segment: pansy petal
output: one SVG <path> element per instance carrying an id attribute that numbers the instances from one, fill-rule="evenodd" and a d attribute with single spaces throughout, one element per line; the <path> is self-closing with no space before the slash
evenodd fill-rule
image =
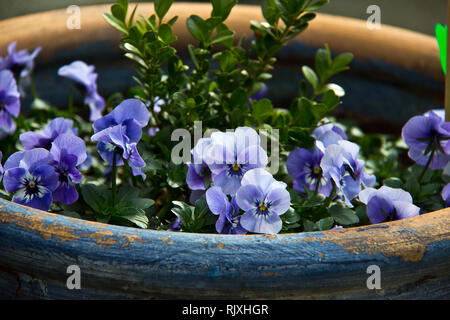
<path id="1" fill-rule="evenodd" d="M 399 201 L 394 201 L 393 203 L 396 210 L 396 218 L 399 219 L 403 219 L 410 218 L 416 216 L 420 214 L 420 208 L 411 203 L 407 202 Z"/>
<path id="2" fill-rule="evenodd" d="M 53 191 L 52 195 L 53 197 L 53 201 L 62 202 L 66 204 L 71 204 L 77 201 L 79 196 L 77 191 L 74 185 L 69 181 L 68 182 L 60 183 L 57 188 Z"/>
<path id="3" fill-rule="evenodd" d="M 229 201 L 227 197 L 222 191 L 220 187 L 213 186 L 206 191 L 206 198 L 208 205 L 209 208 L 213 214 L 218 215 L 226 214 L 230 209 L 230 206 Z"/>
<path id="4" fill-rule="evenodd" d="M 367 215 L 373 225 L 379 223 L 384 222 L 391 219 L 394 210 L 394 206 L 391 200 L 382 194 L 378 193 L 372 196 L 369 201 L 367 205 Z"/>
<path id="5" fill-rule="evenodd" d="M 262 215 L 255 215 L 255 208 L 247 211 L 241 216 L 240 223 L 242 227 L 251 232 L 257 233 L 270 234 L 277 234 L 281 230 L 282 226 L 282 222 L 278 215 L 272 214 L 266 216 Z"/>
<path id="6" fill-rule="evenodd" d="M 242 210 L 247 211 L 256 208 L 257 203 L 263 203 L 264 199 L 264 195 L 258 187 L 254 185 L 244 185 L 246 186 L 241 186 L 238 190 L 236 194 L 236 201 L 238 205 Z"/>
<path id="7" fill-rule="evenodd" d="M 280 215 L 284 214 L 289 208 L 291 203 L 290 202 L 290 195 L 288 191 L 286 189 L 282 188 L 275 188 L 270 191 L 266 197 L 266 200 L 267 204 L 270 204 L 270 211 L 276 213 L 274 214 Z"/>
<path id="8" fill-rule="evenodd" d="M 15 192 L 21 188 L 22 186 L 22 180 L 23 178 L 26 174 L 26 169 L 17 167 L 7 170 L 3 179 L 3 184 L 5 188 L 6 191 L 11 194 Z"/>

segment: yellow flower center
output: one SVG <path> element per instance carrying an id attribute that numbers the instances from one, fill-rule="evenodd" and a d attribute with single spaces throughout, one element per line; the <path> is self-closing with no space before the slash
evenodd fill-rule
<path id="1" fill-rule="evenodd" d="M 265 204 L 263 204 L 259 206 L 259 211 L 266 211 L 267 210 L 267 206 L 266 208 Z"/>
<path id="2" fill-rule="evenodd" d="M 29 184 L 29 188 L 32 189 L 36 188 L 36 185 L 34 181 L 31 181 Z"/>
<path id="3" fill-rule="evenodd" d="M 319 167 L 315 166 L 313 170 L 314 174 L 319 174 L 321 170 L 320 169 Z"/>
<path id="4" fill-rule="evenodd" d="M 240 168 L 239 167 L 236 163 L 232 168 L 232 170 L 236 172 L 239 171 Z"/>

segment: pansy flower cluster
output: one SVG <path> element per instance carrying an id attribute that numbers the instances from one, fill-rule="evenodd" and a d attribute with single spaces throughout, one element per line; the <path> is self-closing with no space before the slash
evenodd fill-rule
<path id="1" fill-rule="evenodd" d="M 67 204 L 75 203 L 79 196 L 74 184 L 81 182 L 82 176 L 78 168 L 87 158 L 86 147 L 84 141 L 76 135 L 77 130 L 73 129 L 73 121 L 69 119 L 55 118 L 47 125 L 41 133 L 35 132 L 25 132 L 19 136 L 25 150 L 12 154 L 6 161 L 4 167 L 5 173 L 3 183 L 6 191 L 13 195 L 13 202 L 48 211 L 53 200 Z"/>
<path id="2" fill-rule="evenodd" d="M 249 232 L 275 234 L 281 230 L 282 222 L 279 216 L 283 214 L 290 208 L 290 196 L 286 189 L 287 184 L 275 180 L 269 172 L 264 169 L 268 163 L 267 153 L 260 145 L 260 138 L 254 129 L 247 127 L 238 127 L 234 132 L 213 132 L 210 138 L 200 139 L 192 151 L 193 163 L 188 163 L 187 183 L 191 190 L 206 190 L 206 200 L 212 213 L 219 216 L 216 225 L 217 232 L 231 234 L 242 234 Z M 244 213 L 240 215 L 240 208 Z"/>

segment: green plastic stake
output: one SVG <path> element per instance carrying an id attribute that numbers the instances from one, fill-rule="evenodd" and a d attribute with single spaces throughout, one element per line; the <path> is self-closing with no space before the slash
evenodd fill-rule
<path id="1" fill-rule="evenodd" d="M 444 74 L 446 74 L 446 67 L 447 47 L 447 26 L 445 26 L 445 27 L 440 24 L 436 24 L 435 32 L 440 51 L 440 55 L 441 63 Z"/>

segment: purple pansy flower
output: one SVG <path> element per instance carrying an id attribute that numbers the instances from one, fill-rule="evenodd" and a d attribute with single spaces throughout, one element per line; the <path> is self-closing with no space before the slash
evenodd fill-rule
<path id="1" fill-rule="evenodd" d="M 239 211 L 239 207 L 236 201 L 236 197 L 233 197 L 231 203 L 228 198 L 222 191 L 220 187 L 213 186 L 206 191 L 206 198 L 208 206 L 212 213 L 219 216 L 219 217 L 216 223 L 216 232 L 223 234 L 245 234 L 248 232 L 240 225 L 240 218 L 238 215 Z"/>
<path id="2" fill-rule="evenodd" d="M 187 163 L 188 169 L 186 180 L 188 185 L 191 190 L 204 190 L 208 187 L 206 185 L 211 176 L 211 172 L 205 161 L 205 153 L 207 149 L 210 145 L 212 140 L 209 138 L 201 138 L 194 147 L 191 152 L 192 153 L 193 161 L 192 163 Z"/>
<path id="3" fill-rule="evenodd" d="M 290 195 L 286 188 L 286 184 L 275 180 L 265 169 L 258 168 L 249 171 L 245 173 L 242 179 L 241 186 L 237 192 L 236 197 L 237 203 L 241 209 L 245 211 L 240 220 L 241 226 L 245 229 L 251 232 L 260 233 L 276 234 L 282 229 L 282 222 L 279 216 L 285 213 L 290 208 Z"/>
<path id="4" fill-rule="evenodd" d="M 410 194 L 402 189 L 392 188 L 385 186 L 383 186 L 377 190 L 373 188 L 367 188 L 360 192 L 359 197 L 360 201 L 366 204 L 367 214 L 372 224 L 380 223 L 382 222 L 408 218 L 419 215 L 420 211 L 420 208 L 414 205 Z"/>
<path id="5" fill-rule="evenodd" d="M 328 197 L 332 189 L 332 186 L 330 180 L 325 178 L 320 164 L 324 153 L 316 146 L 312 149 L 308 150 L 301 148 L 295 148 L 288 156 L 286 164 L 289 175 L 294 179 L 293 188 L 305 194 L 304 185 L 310 190 L 315 190 L 319 182 L 319 187 L 318 191 Z"/>
<path id="6" fill-rule="evenodd" d="M 11 71 L 7 70 L 2 70 L 4 71 L 0 71 L 0 139 L 10 134 L 14 133 L 16 129 L 16 125 L 13 119 L 13 116 L 16 117 L 19 115 L 21 106 L 20 101 L 20 94 L 17 88 L 17 84 Z"/>
<path id="7" fill-rule="evenodd" d="M 102 117 L 101 113 L 105 106 L 104 98 L 99 95 L 97 91 L 97 80 L 98 74 L 94 72 L 95 67 L 92 65 L 88 65 L 82 61 L 75 61 L 70 64 L 62 67 L 58 70 L 58 75 L 68 78 L 82 85 L 85 94 L 85 98 L 84 103 L 89 106 L 91 112 L 90 115 L 90 121 L 94 121 Z"/>
<path id="8" fill-rule="evenodd" d="M 0 70 L 9 70 L 13 72 L 16 76 L 20 77 L 19 90 L 22 96 L 24 92 L 23 88 L 28 85 L 31 73 L 34 68 L 34 61 L 36 57 L 41 50 L 41 47 L 36 48 L 30 55 L 27 50 L 16 51 L 17 41 L 13 41 L 7 48 L 8 54 L 5 58 L 0 57 Z"/>
<path id="9" fill-rule="evenodd" d="M 266 167 L 268 160 L 267 154 L 260 145 L 260 138 L 254 129 L 247 127 L 239 127 L 233 132 L 214 132 L 211 136 L 211 143 L 206 152 L 205 160 L 212 173 L 212 179 L 215 186 L 220 186 L 225 194 L 235 194 L 241 184 L 241 180 L 245 173 L 250 170 L 256 168 L 262 168 Z"/>
<path id="10" fill-rule="evenodd" d="M 78 134 L 76 128 L 73 128 L 73 121 L 71 120 L 60 117 L 54 119 L 43 129 L 42 133 L 33 132 L 29 131 L 21 134 L 19 138 L 25 150 L 30 150 L 34 148 L 39 147 L 49 150 L 53 142 L 59 135 L 69 133 L 74 135 Z"/>
<path id="11" fill-rule="evenodd" d="M 446 207 L 450 207 L 450 183 L 443 188 L 443 189 L 441 193 L 442 198 L 445 202 Z"/>
<path id="12" fill-rule="evenodd" d="M 358 159 L 359 151 L 359 147 L 355 144 L 345 140 L 340 140 L 337 144 L 333 144 L 327 147 L 321 162 L 321 167 L 325 177 L 331 179 L 336 187 L 337 191 L 342 192 L 345 202 L 349 207 L 353 207 L 350 201 L 354 199 L 358 195 L 361 190 L 361 185 L 368 187 L 373 186 L 376 181 L 375 175 L 369 175 L 363 171 L 365 162 L 362 160 Z"/>
<path id="13" fill-rule="evenodd" d="M 53 156 L 55 161 L 54 163 L 55 171 L 58 176 L 58 183 L 57 187 L 52 194 L 54 201 L 59 201 L 67 204 L 71 204 L 78 200 L 78 193 L 73 183 L 80 183 L 82 179 L 82 174 L 78 171 L 77 166 L 81 165 L 87 158 L 86 147 L 84 141 L 80 138 L 70 133 L 66 133 L 58 136 L 52 143 L 50 151 Z"/>
<path id="14" fill-rule="evenodd" d="M 417 163 L 423 166 L 427 164 L 431 156 L 433 157 L 429 165 L 430 169 L 437 170 L 444 168 L 450 160 L 450 123 L 446 122 L 439 111 L 434 110 L 426 113 L 425 115 L 412 117 L 405 125 L 402 130 L 403 139 L 410 148 L 408 155 L 412 159 Z"/>
<path id="15" fill-rule="evenodd" d="M 92 141 L 99 141 L 97 148 L 102 158 L 111 165 L 113 161 L 114 154 L 116 154 L 116 166 L 123 166 L 123 160 L 127 161 L 134 175 L 141 175 L 144 180 L 146 176 L 142 170 L 145 165 L 145 163 L 138 153 L 137 144 L 142 135 L 142 128 L 148 124 L 149 118 L 149 113 L 145 105 L 140 101 L 136 99 L 128 99 L 123 101 L 111 112 L 105 116 L 95 121 L 93 125 L 94 130 L 94 134 L 91 138 Z"/>
<path id="16" fill-rule="evenodd" d="M 322 151 L 331 144 L 335 144 L 342 140 L 347 140 L 347 136 L 343 129 L 329 122 L 327 118 L 324 118 L 319 124 L 319 126 L 315 129 L 311 135 L 318 141 L 321 141 L 317 145 Z"/>
<path id="17" fill-rule="evenodd" d="M 11 194 L 14 194 L 12 201 L 20 204 L 47 211 L 51 205 L 52 199 L 52 193 L 56 188 L 58 184 L 58 177 L 52 165 L 54 160 L 50 152 L 42 148 L 36 148 L 36 149 L 19 152 L 14 153 L 9 157 L 4 166 L 5 172 L 3 183 L 6 191 Z"/>

